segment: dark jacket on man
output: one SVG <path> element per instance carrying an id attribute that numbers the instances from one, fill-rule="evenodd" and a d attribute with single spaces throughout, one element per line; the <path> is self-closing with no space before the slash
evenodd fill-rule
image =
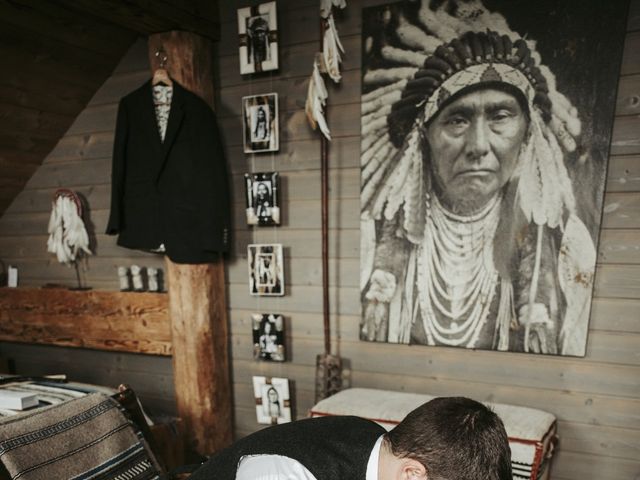
<path id="1" fill-rule="evenodd" d="M 385 434 L 385 429 L 374 422 L 354 416 L 337 416 L 307 419 L 271 427 L 259 431 L 240 440 L 230 447 L 216 454 L 191 476 L 189 480 L 234 480 L 239 462 L 243 456 L 264 454 L 286 456 L 298 461 L 304 466 L 319 480 L 365 480 L 367 465 L 373 447 L 380 435 Z"/>
<path id="2" fill-rule="evenodd" d="M 111 210 L 106 233 L 119 235 L 117 244 L 124 247 L 143 250 L 155 250 L 163 244 L 170 259 L 177 263 L 204 263 L 216 260 L 220 253 L 228 251 L 230 239 L 230 205 L 227 173 L 224 154 L 214 113 L 201 98 L 185 89 L 174 81 L 172 98 L 165 139 L 162 143 L 154 111 L 151 81 L 120 100 L 118 113 L 113 154 Z"/>

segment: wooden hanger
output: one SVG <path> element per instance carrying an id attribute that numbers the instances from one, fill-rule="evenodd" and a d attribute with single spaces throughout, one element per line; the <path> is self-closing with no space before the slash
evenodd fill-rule
<path id="1" fill-rule="evenodd" d="M 168 60 L 168 56 L 161 46 L 155 53 L 156 57 L 160 58 L 160 63 L 159 67 L 154 72 L 152 82 L 153 86 L 159 85 L 172 86 L 172 81 L 169 74 L 165 68 L 165 64 Z"/>

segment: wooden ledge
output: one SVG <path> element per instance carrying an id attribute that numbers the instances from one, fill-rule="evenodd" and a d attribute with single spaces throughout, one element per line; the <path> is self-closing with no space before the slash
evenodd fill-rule
<path id="1" fill-rule="evenodd" d="M 107 291 L 74 291 L 63 289 L 22 288 L 0 288 L 0 341 L 31 343 L 170 356 L 172 352 L 171 343 L 171 329 L 168 305 L 168 294 Z"/>

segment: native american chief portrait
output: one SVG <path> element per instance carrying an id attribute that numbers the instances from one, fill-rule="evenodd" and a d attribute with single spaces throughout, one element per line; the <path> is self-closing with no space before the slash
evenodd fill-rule
<path id="1" fill-rule="evenodd" d="M 361 336 L 362 340 L 582 356 L 585 352 L 596 259 L 596 253 L 610 126 L 603 153 L 590 148 L 585 119 L 569 92 L 563 92 L 557 77 L 540 53 L 536 39 L 510 28 L 507 17 L 476 0 L 423 0 L 372 8 L 364 10 L 361 157 Z"/>

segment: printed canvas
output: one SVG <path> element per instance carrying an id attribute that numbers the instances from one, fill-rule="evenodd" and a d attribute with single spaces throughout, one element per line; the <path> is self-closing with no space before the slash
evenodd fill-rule
<path id="1" fill-rule="evenodd" d="M 578 356 L 585 354 L 616 88 L 625 29 L 626 2 L 529 1 L 513 0 L 444 0 L 427 2 L 404 2 L 363 9 L 363 50 L 361 140 L 361 339 L 372 341 Z"/>

